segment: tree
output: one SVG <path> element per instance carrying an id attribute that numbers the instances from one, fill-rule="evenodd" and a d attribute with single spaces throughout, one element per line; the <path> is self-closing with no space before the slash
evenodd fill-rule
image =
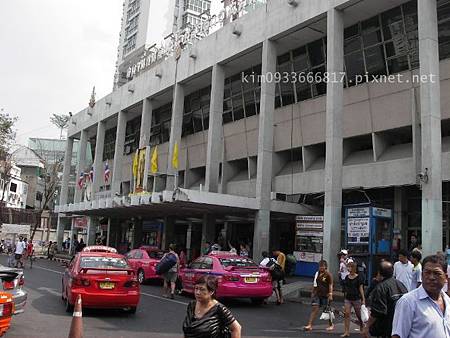
<path id="1" fill-rule="evenodd" d="M 69 123 L 70 117 L 69 115 L 61 114 L 53 114 L 50 118 L 51 123 L 55 124 L 54 125 L 60 129 L 60 139 L 62 139 L 62 134 L 63 130 L 67 128 Z"/>
<path id="2" fill-rule="evenodd" d="M 7 187 L 11 178 L 11 170 L 13 166 L 10 150 L 12 145 L 15 140 L 15 132 L 13 128 L 17 120 L 17 117 L 12 117 L 2 109 L 0 111 L 0 178 L 2 194 L 0 197 L 0 202 L 2 202 L 4 198 Z"/>

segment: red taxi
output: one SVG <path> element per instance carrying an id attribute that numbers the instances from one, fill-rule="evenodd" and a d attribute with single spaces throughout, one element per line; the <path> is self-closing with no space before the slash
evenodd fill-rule
<path id="1" fill-rule="evenodd" d="M 194 293 L 194 284 L 197 279 L 204 275 L 212 275 L 218 277 L 218 288 L 216 294 L 217 298 L 250 298 L 254 304 L 261 304 L 264 300 L 272 295 L 272 286 L 270 273 L 261 268 L 253 261 L 246 257 L 241 257 L 236 254 L 228 252 L 213 251 L 209 255 L 203 256 L 195 260 L 185 268 L 180 270 L 180 276 L 184 291 L 188 293 Z"/>
<path id="2" fill-rule="evenodd" d="M 144 281 L 149 279 L 160 279 L 161 277 L 156 274 L 156 266 L 164 254 L 164 252 L 157 247 L 151 246 L 142 246 L 138 249 L 135 249 L 126 254 L 129 264 L 135 272 L 138 280 L 141 285 Z"/>
<path id="3" fill-rule="evenodd" d="M 66 306 L 66 311 L 71 312 L 78 295 L 80 294 L 82 298 L 82 305 L 86 308 L 118 308 L 123 309 L 131 313 L 135 313 L 140 297 L 140 287 L 134 272 L 123 255 L 117 253 L 116 249 L 105 246 L 88 246 L 74 256 L 68 265 L 62 277 L 62 298 L 65 302 Z"/>

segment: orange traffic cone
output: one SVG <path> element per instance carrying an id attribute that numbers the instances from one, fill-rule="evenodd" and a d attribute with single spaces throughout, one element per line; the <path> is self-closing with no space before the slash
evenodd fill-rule
<path id="1" fill-rule="evenodd" d="M 82 338 L 83 336 L 82 312 L 82 304 L 81 295 L 78 295 L 74 307 L 73 317 L 68 338 Z"/>

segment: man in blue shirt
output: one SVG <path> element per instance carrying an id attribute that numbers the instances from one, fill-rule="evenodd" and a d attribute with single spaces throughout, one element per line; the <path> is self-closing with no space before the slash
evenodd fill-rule
<path id="1" fill-rule="evenodd" d="M 397 303 L 394 316 L 392 334 L 392 338 L 419 338 L 423 337 L 444 338 L 450 338 L 450 298 L 441 290 L 447 278 L 447 264 L 442 256 L 438 255 L 432 255 L 427 257 L 423 260 L 422 285 L 416 289 L 403 296 Z"/>

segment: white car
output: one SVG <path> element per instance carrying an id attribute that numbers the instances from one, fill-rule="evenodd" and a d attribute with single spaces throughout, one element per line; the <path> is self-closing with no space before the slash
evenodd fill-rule
<path id="1" fill-rule="evenodd" d="M 15 268 L 5 267 L 7 266 L 0 265 L 0 277 L 2 281 L 0 290 L 12 294 L 13 300 L 15 305 L 15 309 L 14 314 L 18 314 L 24 312 L 25 305 L 27 300 L 27 292 L 23 289 L 24 281 L 24 277 L 23 270 Z"/>

